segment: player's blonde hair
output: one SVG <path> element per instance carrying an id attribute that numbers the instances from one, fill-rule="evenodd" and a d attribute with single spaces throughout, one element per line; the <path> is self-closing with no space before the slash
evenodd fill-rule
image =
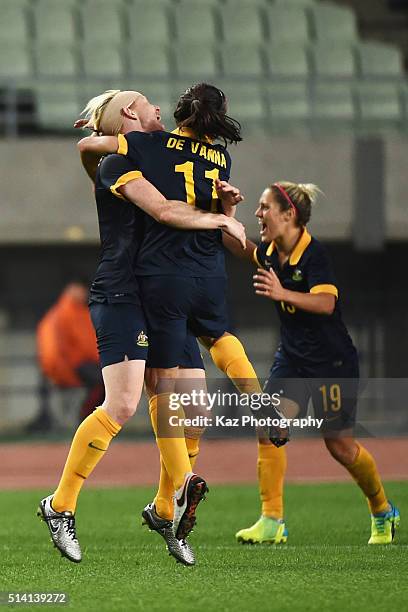
<path id="1" fill-rule="evenodd" d="M 280 181 L 269 186 L 274 195 L 276 200 L 279 204 L 282 211 L 288 210 L 292 208 L 294 209 L 296 221 L 298 225 L 304 226 L 309 222 L 311 215 L 311 209 L 317 200 L 319 194 L 323 193 L 317 185 L 309 183 L 297 183 L 286 181 Z"/>
<path id="2" fill-rule="evenodd" d="M 123 121 L 122 109 L 136 101 L 136 99 L 142 95 L 138 92 L 134 91 L 108 90 L 103 93 L 92 98 L 87 104 L 82 112 L 88 120 L 86 127 L 105 135 L 117 135 L 120 131 L 122 127 Z"/>

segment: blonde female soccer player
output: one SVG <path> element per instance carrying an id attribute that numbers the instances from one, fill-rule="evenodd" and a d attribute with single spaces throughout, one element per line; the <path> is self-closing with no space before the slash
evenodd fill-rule
<path id="1" fill-rule="evenodd" d="M 153 216 L 158 223 L 171 225 L 186 230 L 211 230 L 224 228 L 243 240 L 243 227 L 233 219 L 221 214 L 204 213 L 186 205 L 181 201 L 168 201 L 121 155 L 111 155 L 103 160 L 95 173 L 95 197 L 97 206 L 101 240 L 101 256 L 90 294 L 90 310 L 97 337 L 99 353 L 106 394 L 104 403 L 83 421 L 75 433 L 60 481 L 55 492 L 41 500 L 38 514 L 47 523 L 53 543 L 65 557 L 74 562 L 80 562 L 82 558 L 81 548 L 76 535 L 75 514 L 78 497 L 85 481 L 108 450 L 111 441 L 135 412 L 142 392 L 147 352 L 146 321 L 142 306 L 140 287 L 134 272 L 134 262 L 143 238 L 144 214 Z M 161 132 L 160 110 L 137 91 L 109 91 L 91 100 L 87 108 L 94 122 L 103 132 L 116 134 Z M 194 557 L 181 538 L 176 538 L 169 527 L 167 541 L 170 553 L 185 564 L 194 564 Z M 163 454 L 176 454 L 181 441 L 174 437 L 167 439 Z M 185 461 L 182 469 L 191 475 L 191 466 L 183 437 Z"/>
<path id="2" fill-rule="evenodd" d="M 315 414 L 323 420 L 322 435 L 328 451 L 351 475 L 366 497 L 371 514 L 371 536 L 368 544 L 386 544 L 391 542 L 400 520 L 398 509 L 387 499 L 374 458 L 353 436 L 357 399 L 359 372 L 358 355 L 342 319 L 336 282 L 328 255 L 322 244 L 309 234 L 306 227 L 311 217 L 311 209 L 319 191 L 316 186 L 281 181 L 266 188 L 262 194 L 255 214 L 259 220 L 261 241 L 258 247 L 248 245 L 247 249 L 258 268 L 254 278 L 255 291 L 257 295 L 273 302 L 280 320 L 281 332 L 280 343 L 264 390 L 270 394 L 279 392 L 283 398 L 281 408 L 287 417 L 302 416 L 307 410 L 308 400 L 312 398 Z M 283 449 L 275 449 L 268 439 L 259 439 L 258 469 L 263 514 L 254 525 L 237 533 L 237 540 L 244 543 L 286 542 L 287 533 L 283 519 L 282 488 L 286 465 Z"/>

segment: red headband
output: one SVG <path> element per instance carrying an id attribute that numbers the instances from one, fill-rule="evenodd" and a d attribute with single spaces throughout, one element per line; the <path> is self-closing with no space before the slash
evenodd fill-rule
<path id="1" fill-rule="evenodd" d="M 291 199 L 288 194 L 279 183 L 274 183 L 273 186 L 275 186 L 284 197 L 289 204 L 290 206 L 293 210 L 296 216 L 298 213 L 297 209 L 296 207 Z"/>

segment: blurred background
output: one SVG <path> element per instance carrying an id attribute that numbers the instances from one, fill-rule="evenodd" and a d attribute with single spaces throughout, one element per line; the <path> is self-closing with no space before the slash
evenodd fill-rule
<path id="1" fill-rule="evenodd" d="M 310 231 L 329 247 L 337 274 L 345 320 L 359 350 L 363 376 L 382 379 L 405 378 L 407 369 L 408 327 L 407 307 L 408 221 L 406 202 L 408 191 L 408 78 L 408 0 L 345 0 L 334 2 L 311 0 L 0 0 L 0 139 L 2 196 L 0 206 L 0 433 L 2 441 L 48 435 L 70 437 L 93 387 L 81 377 L 68 384 L 39 368 L 36 334 L 37 325 L 71 281 L 89 283 L 95 270 L 99 253 L 97 220 L 91 184 L 81 168 L 75 144 L 81 135 L 71 127 L 89 98 L 109 88 L 138 89 L 160 107 L 168 131 L 174 128 L 171 114 L 180 93 L 194 82 L 205 80 L 223 88 L 229 100 L 230 114 L 243 124 L 244 142 L 230 150 L 233 160 L 232 182 L 241 188 L 246 197 L 238 212 L 250 238 L 257 240 L 258 227 L 253 213 L 260 194 L 267 185 L 279 179 L 317 183 L 325 194 L 314 210 Z M 251 268 L 229 257 L 229 297 L 233 329 L 241 337 L 261 379 L 268 374 L 279 330 L 273 307 L 252 293 Z M 408 432 L 406 406 L 392 406 L 381 397 L 366 407 L 372 418 L 388 425 L 384 433 L 397 436 Z M 134 435 L 146 436 L 150 426 L 143 409 L 126 429 Z M 210 376 L 218 375 L 206 359 Z M 398 397 L 403 402 L 404 385 Z"/>

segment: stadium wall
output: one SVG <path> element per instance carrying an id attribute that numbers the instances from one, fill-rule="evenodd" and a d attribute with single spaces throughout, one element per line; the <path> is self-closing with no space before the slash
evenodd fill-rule
<path id="1" fill-rule="evenodd" d="M 74 241 L 95 243 L 99 239 L 91 186 L 81 169 L 74 140 L 66 139 L 24 139 L 0 142 L 0 153 L 2 160 L 2 222 L 0 226 L 0 243 L 57 243 Z M 331 240 L 348 240 L 353 234 L 355 191 L 355 141 L 351 136 L 316 138 L 311 141 L 310 136 L 277 136 L 272 139 L 265 135 L 251 136 L 241 145 L 232 149 L 234 162 L 231 180 L 243 190 L 247 201 L 240 209 L 240 217 L 246 225 L 248 236 L 256 237 L 258 233 L 257 223 L 253 214 L 255 205 L 264 186 L 280 179 L 317 183 L 326 194 L 315 211 L 311 229 L 320 237 Z M 408 176 L 404 167 L 408 152 L 408 139 L 387 134 L 383 139 L 385 165 L 384 169 L 386 225 L 386 236 L 390 239 L 408 239 L 408 218 L 405 212 L 405 198 L 408 191 Z M 370 205 L 367 201 L 367 218 L 369 218 Z"/>

